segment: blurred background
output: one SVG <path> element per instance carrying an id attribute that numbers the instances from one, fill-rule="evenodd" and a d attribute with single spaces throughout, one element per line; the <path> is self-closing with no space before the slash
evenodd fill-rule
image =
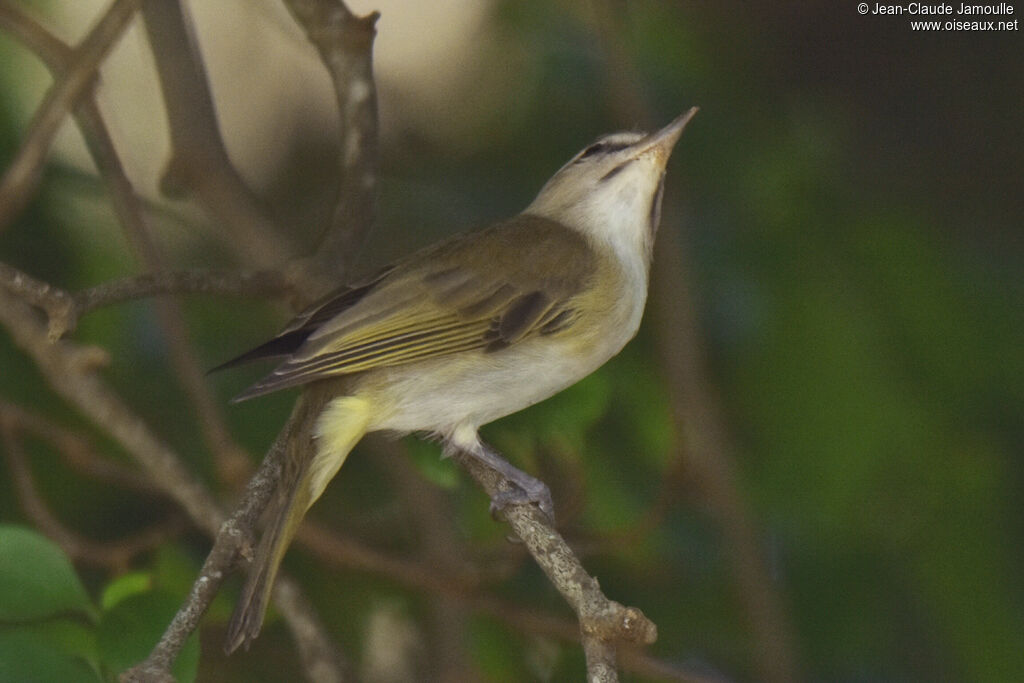
<path id="1" fill-rule="evenodd" d="M 1024 679 L 1024 280 L 1024 53 L 1021 32 L 914 32 L 908 16 L 859 15 L 856 3 L 446 0 L 430 3 L 358 0 L 348 4 L 358 15 L 380 10 L 375 56 L 382 130 L 377 220 L 353 276 L 438 239 L 518 212 L 557 168 L 600 133 L 660 126 L 694 104 L 702 107 L 670 161 L 651 301 L 640 337 L 596 375 L 549 402 L 490 426 L 484 438 L 552 486 L 561 529 L 610 597 L 643 610 L 660 628 L 648 661 L 723 680 L 904 681 L 1014 681 Z M 311 517 L 383 554 L 467 580 L 463 593 L 431 591 L 370 567 L 333 565 L 305 548 L 294 548 L 285 563 L 312 597 L 322 618 L 365 680 L 579 680 L 584 669 L 578 646 L 554 636 L 537 622 L 572 616 L 542 575 L 487 514 L 486 498 L 430 444 L 410 439 L 358 448 Z M 331 211 L 338 132 L 330 81 L 300 29 L 277 2 L 191 3 L 192 15 L 230 158 L 301 252 L 311 250 Z M 64 125 L 35 201 L 0 236 L 0 261 L 71 291 L 140 272 L 71 121 Z M 144 31 L 135 23 L 103 67 L 98 100 L 169 268 L 234 267 L 232 256 L 212 236 L 219 228 L 197 204 L 163 199 L 156 189 L 170 150 L 159 89 Z M 218 479 L 191 404 L 167 361 L 168 347 L 148 300 L 99 310 L 83 319 L 72 339 L 109 349 L 113 361 L 104 374 L 131 406 L 227 500 L 233 489 Z M 20 439 L 40 501 L 77 534 L 108 543 L 176 517 L 172 502 L 84 475 L 51 439 L 27 433 Z M 94 605 L 120 590 L 175 606 L 187 590 L 209 544 L 199 532 L 174 528 L 118 567 L 77 560 L 75 570 Z M 208 368 L 260 342 L 288 319 L 280 303 L 201 296 L 185 298 L 189 339 Z M 202 630 L 197 680 L 293 680 L 299 669 L 287 632 L 273 614 L 252 651 L 225 658 L 219 648 L 238 584 L 229 584 Z M 115 443 L 57 397 L 5 331 L 0 334 L 0 402 L 10 423 L 17 408 L 73 433 L 106 459 L 129 462 Z M 6 167 L 48 85 L 47 70 L 21 44 L 0 32 L 0 153 Z M 256 463 L 284 422 L 294 393 L 224 408 L 231 435 Z M 67 42 L 79 41 L 106 6 L 103 2 L 14 2 Z M 10 459 L 0 462 L 0 522 L 33 525 Z M 253 368 L 208 378 L 220 406 L 265 370 Z M 482 594 L 523 608 L 534 621 L 483 607 Z M 625 680 L 662 680 L 652 666 L 626 665 Z"/>

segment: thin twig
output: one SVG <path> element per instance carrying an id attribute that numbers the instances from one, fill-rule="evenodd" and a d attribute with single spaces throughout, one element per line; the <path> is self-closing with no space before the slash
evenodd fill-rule
<path id="1" fill-rule="evenodd" d="M 577 614 L 583 640 L 594 639 L 613 649 L 619 644 L 649 645 L 657 639 L 657 628 L 639 609 L 624 606 L 607 598 L 601 591 L 598 582 L 586 572 L 569 546 L 551 524 L 549 519 L 534 506 L 517 504 L 507 506 L 498 513 L 524 543 L 534 559 Z M 485 490 L 493 501 L 515 486 L 496 472 L 465 453 L 455 452 L 453 456 Z M 606 670 L 607 656 L 596 657 L 592 660 L 595 668 L 590 668 L 591 661 L 588 654 L 588 677 L 600 673 L 608 681 L 617 680 L 617 675 L 608 679 Z"/>
<path id="2" fill-rule="evenodd" d="M 239 555 L 250 555 L 257 523 L 279 480 L 283 462 L 290 449 L 309 448 L 312 426 L 323 402 L 314 395 L 306 394 L 306 398 L 300 400 L 258 469 L 249 482 L 242 502 L 216 532 L 214 543 L 187 598 L 146 660 L 123 674 L 121 681 L 136 683 L 159 681 L 168 672 L 188 636 L 196 629 L 203 614 L 216 595 L 224 579 L 235 565 Z"/>
<path id="3" fill-rule="evenodd" d="M 100 64 L 123 33 L 138 8 L 140 0 L 116 0 L 82 42 L 74 49 L 71 62 L 66 72 L 56 79 L 39 106 L 17 153 L 0 180 L 0 230 L 18 215 L 33 195 L 43 169 L 45 159 L 60 126 L 78 99 L 88 92 L 93 84 Z M 3 7 L 3 14 L 10 16 L 13 8 Z"/>
<path id="4" fill-rule="evenodd" d="M 300 656 L 304 670 L 309 680 L 318 683 L 341 683 L 352 678 L 350 673 L 351 667 L 327 635 L 327 631 L 317 615 L 317 611 L 300 589 L 298 583 L 288 575 L 277 577 L 274 593 L 274 603 L 291 632 Z"/>
<path id="5" fill-rule="evenodd" d="M 191 294 L 213 294 L 222 296 L 255 297 L 261 298 L 287 296 L 291 291 L 291 285 L 279 271 L 265 270 L 255 271 L 185 270 L 148 273 L 110 281 L 76 293 L 74 297 L 79 317 L 98 308 L 129 301 L 155 296 Z"/>
<path id="6" fill-rule="evenodd" d="M 251 502 L 232 517 L 237 522 L 222 529 L 224 514 L 202 484 L 195 480 L 174 451 L 155 436 L 138 416 L 114 394 L 95 371 L 106 362 L 106 354 L 95 347 L 83 347 L 67 340 L 49 341 L 45 328 L 29 306 L 6 288 L 0 286 L 0 322 L 6 326 L 16 344 L 32 357 L 52 387 L 108 433 L 140 463 L 157 485 L 183 508 L 195 524 L 218 539 L 213 558 L 206 564 L 209 574 L 201 575 L 195 589 L 183 608 L 187 615 L 174 622 L 176 629 L 169 629 L 158 653 L 157 663 L 173 659 L 187 635 L 180 630 L 181 623 L 193 630 L 216 591 L 212 586 L 217 585 L 232 565 L 243 540 L 247 541 L 254 532 L 257 517 L 266 499 L 258 496 L 268 495 L 276 478 L 255 478 L 249 487 Z M 233 544 L 223 541 L 223 535 L 236 539 Z M 165 680 L 158 677 L 132 680 Z M 152 673 L 153 669 L 147 665 L 145 671 Z"/>
<path id="7" fill-rule="evenodd" d="M 686 469 L 694 483 L 690 490 L 701 492 L 701 500 L 714 516 L 722 532 L 723 542 L 753 635 L 755 648 L 754 657 L 761 680 L 789 683 L 798 679 L 792 628 L 780 597 L 769 575 L 751 514 L 738 486 L 731 446 L 706 377 L 680 248 L 671 230 L 661 236 L 661 265 L 653 270 L 658 292 L 672 292 L 671 296 L 655 296 L 657 346 L 668 383 L 672 416 L 684 450 Z"/>
<path id="8" fill-rule="evenodd" d="M 151 550 L 184 531 L 186 522 L 181 516 L 176 514 L 141 531 L 133 533 L 115 541 L 98 542 L 87 538 L 65 526 L 46 503 L 36 487 L 18 429 L 19 425 L 11 413 L 0 413 L 0 431 L 17 496 L 22 509 L 28 518 L 48 537 L 60 546 L 72 559 L 108 569 L 114 572 L 123 572 L 137 555 Z"/>
<path id="9" fill-rule="evenodd" d="M 222 481 L 235 482 L 240 473 L 247 471 L 248 459 L 243 451 L 230 436 L 220 408 L 203 378 L 203 373 L 192 347 L 188 344 L 185 317 L 180 304 L 174 299 L 156 302 L 155 306 L 159 322 L 165 334 L 176 376 L 192 400 L 206 441 L 214 456 Z M 85 97 L 75 105 L 75 118 L 82 132 L 93 159 L 108 188 L 115 211 L 137 257 L 149 271 L 164 270 L 162 257 L 151 238 L 140 202 L 124 169 L 98 107 L 91 97 Z M 27 16 L 10 9 L 2 14 L 5 22 L 16 27 L 18 36 L 39 53 L 58 79 L 76 55 L 73 51 Z M 51 313 L 51 335 L 58 336 L 74 325 L 82 311 L 55 308 Z"/>
<path id="10" fill-rule="evenodd" d="M 131 276 L 107 282 L 72 294 L 37 279 L 7 264 L 0 262 L 0 285 L 46 312 L 48 319 L 48 335 L 54 341 L 75 330 L 81 317 L 99 308 L 156 296 L 191 294 L 214 294 L 224 296 L 264 297 L 289 295 L 292 291 L 291 284 L 277 271 L 229 271 L 207 270 L 165 271 Z"/>
<path id="11" fill-rule="evenodd" d="M 0 422 L 5 421 L 19 430 L 51 445 L 72 469 L 98 481 L 146 495 L 161 494 L 160 489 L 147 477 L 137 469 L 101 456 L 85 436 L 72 431 L 49 419 L 8 402 L 0 400 Z"/>
<path id="12" fill-rule="evenodd" d="M 113 437 L 147 472 L 156 484 L 181 506 L 198 525 L 210 532 L 215 532 L 224 515 L 204 488 L 182 464 L 177 454 L 154 434 L 149 428 L 108 386 L 95 371 L 107 362 L 107 353 L 96 347 L 85 347 L 67 340 L 52 342 L 32 308 L 4 287 L 0 287 L 0 320 L 7 328 L 16 344 L 35 360 L 36 364 L 55 391 L 70 402 Z"/>

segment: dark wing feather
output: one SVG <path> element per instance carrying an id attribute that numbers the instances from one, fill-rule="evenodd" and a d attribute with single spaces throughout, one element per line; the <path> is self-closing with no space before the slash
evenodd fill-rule
<path id="1" fill-rule="evenodd" d="M 280 332 L 272 339 L 242 354 L 208 370 L 208 374 L 263 359 L 286 357 L 296 352 L 319 325 L 357 303 L 379 283 L 394 266 L 390 266 L 383 269 L 366 281 L 351 287 L 347 286 L 334 290 L 311 305 L 301 312 Z"/>
<path id="2" fill-rule="evenodd" d="M 259 357 L 258 350 L 278 351 L 286 348 L 289 357 L 267 377 L 237 397 L 237 401 L 319 379 L 469 351 L 498 352 L 534 334 L 554 334 L 568 328 L 576 318 L 572 301 L 591 284 L 597 256 L 583 236 L 553 221 L 531 216 L 521 216 L 479 232 L 461 236 L 419 252 L 387 269 L 368 284 L 344 291 L 301 314 L 276 338 L 241 358 Z"/>

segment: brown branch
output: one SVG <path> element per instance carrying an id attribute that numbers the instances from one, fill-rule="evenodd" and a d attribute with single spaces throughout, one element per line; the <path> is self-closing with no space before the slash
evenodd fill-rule
<path id="1" fill-rule="evenodd" d="M 120 37 L 137 10 L 140 0 L 116 0 L 86 37 L 72 52 L 68 69 L 56 79 L 36 111 L 25 137 L 16 155 L 0 180 L 0 229 L 6 226 L 20 213 L 31 197 L 41 175 L 45 159 L 60 126 L 79 98 L 88 93 L 94 82 L 99 65 Z M 5 18 L 10 18 L 17 11 L 5 5 L 0 7 Z"/>
<path id="2" fill-rule="evenodd" d="M 263 297 L 288 295 L 292 293 L 291 284 L 278 271 L 227 271 L 205 270 L 165 271 L 141 274 L 107 282 L 72 294 L 39 280 L 9 265 L 0 262 L 0 285 L 29 303 L 42 309 L 48 316 L 48 335 L 53 341 L 75 330 L 81 317 L 99 308 L 150 297 L 187 294 L 214 294 L 224 296 Z"/>
<path id="3" fill-rule="evenodd" d="M 296 538 L 297 545 L 328 566 L 366 572 L 424 592 L 433 593 L 462 602 L 474 611 L 489 615 L 517 630 L 570 642 L 581 642 L 580 624 L 565 618 L 537 612 L 507 600 L 499 599 L 481 592 L 483 586 L 480 579 L 484 572 L 472 567 L 465 567 L 453 574 L 438 572 L 435 563 L 392 557 L 324 526 L 308 518 L 302 524 Z M 690 683 L 708 683 L 713 680 L 721 683 L 721 679 L 705 678 L 659 660 L 637 649 L 623 647 L 619 658 L 622 668 L 641 675 Z"/>
<path id="4" fill-rule="evenodd" d="M 185 11 L 177 0 L 143 0 L 142 11 L 146 31 L 156 64 L 171 136 L 172 154 L 161 184 L 164 193 L 175 197 L 188 192 L 196 197 L 225 231 L 215 235 L 247 264 L 262 268 L 278 267 L 293 255 L 294 247 L 277 227 L 233 166 L 223 144 L 207 79 Z M 296 277 L 303 290 L 321 288 L 303 280 L 303 273 L 297 272 Z"/>
<path id="5" fill-rule="evenodd" d="M 338 276 L 347 272 L 372 225 L 375 211 L 375 193 L 378 159 L 377 100 L 372 65 L 373 44 L 378 13 L 373 12 L 365 17 L 356 17 L 340 0 L 285 0 L 285 4 L 317 50 L 332 79 L 340 116 L 339 182 L 330 224 L 324 233 L 316 252 L 315 265 L 320 271 Z"/>
<path id="6" fill-rule="evenodd" d="M 637 610 L 610 601 L 601 593 L 596 581 L 586 573 L 565 542 L 535 509 L 524 506 L 511 506 L 501 514 L 525 542 L 531 553 L 577 613 L 588 661 L 588 669 L 595 680 L 615 680 L 615 651 L 620 642 L 651 643 L 655 635 L 654 626 Z M 227 568 L 247 540 L 239 536 L 239 527 L 230 525 L 235 515 L 223 527 L 190 597 L 149 660 L 134 671 L 143 676 L 163 677 L 185 637 L 196 627 L 203 610 L 216 592 Z M 343 147 L 343 166 L 348 165 L 347 181 L 343 181 L 339 196 L 345 196 L 347 182 L 350 190 L 372 185 L 373 171 L 359 161 L 365 154 L 365 138 L 348 137 Z M 236 514 L 250 531 L 255 520 L 248 517 L 246 511 L 260 510 L 266 499 L 262 494 L 268 482 L 276 482 L 272 455 L 268 455 L 261 472 L 269 468 L 268 476 L 257 475 L 250 486 L 250 496 Z M 510 485 L 489 470 L 481 470 L 475 462 L 463 463 L 492 496 L 500 489 Z M 339 89 L 339 102 L 344 109 L 350 106 L 355 119 L 373 110 L 358 110 L 368 96 L 353 87 L 344 101 Z M 362 241 L 359 231 L 332 230 L 327 236 L 345 246 L 339 253 L 349 254 L 353 242 Z M 172 163 L 172 175 L 178 180 L 189 179 L 194 190 L 196 181 L 181 169 L 194 172 L 194 164 L 185 164 L 176 142 L 176 156 Z M 156 54 L 159 32 L 149 24 L 166 23 L 151 20 L 150 13 L 157 0 L 151 0 L 147 5 L 147 24 Z M 205 81 L 197 60 L 195 74 L 205 94 Z M 217 132 L 211 103 L 207 131 Z M 371 17 L 365 29 L 369 36 L 367 52 L 372 41 L 372 21 Z M 281 450 L 299 440 L 293 433 Z M 372 192 L 369 199 L 370 208 L 363 229 L 368 225 L 372 210 Z M 368 61 L 365 80 L 372 85 Z M 159 7 L 166 10 L 172 6 L 163 2 Z M 288 593 L 286 582 L 279 590 Z M 231 168 L 224 154 L 225 167 Z M 194 136 L 186 136 L 193 143 Z"/>
<path id="7" fill-rule="evenodd" d="M 656 296 L 653 302 L 657 312 L 656 339 L 660 358 L 668 383 L 673 421 L 682 442 L 686 469 L 692 481 L 691 491 L 700 491 L 702 501 L 717 521 L 722 532 L 724 544 L 754 637 L 754 658 L 759 670 L 759 679 L 767 681 L 790 682 L 798 679 L 791 624 L 763 559 L 757 532 L 746 502 L 740 493 L 730 445 L 717 403 L 710 389 L 706 375 L 682 253 L 672 231 L 662 236 L 660 265 L 653 270 L 657 292 L 672 292 L 671 296 Z"/>
<path id="8" fill-rule="evenodd" d="M 520 630 L 568 641 L 580 641 L 579 625 L 566 619 L 533 612 L 518 605 L 480 593 L 482 572 L 470 566 L 461 566 L 452 571 L 437 572 L 435 564 L 389 557 L 353 539 L 347 538 L 308 519 L 300 530 L 296 543 L 330 566 L 354 569 L 385 577 L 404 585 L 458 600 L 476 611 L 488 614 Z M 0 403 L 0 424 L 5 420 L 42 438 L 53 438 L 57 447 L 67 451 L 72 448 L 80 450 L 86 447 L 76 435 L 10 404 Z M 623 668 L 639 674 L 670 680 L 694 682 L 703 680 L 686 671 L 665 664 L 641 652 L 627 649 L 620 658 Z M 307 617 L 303 615 L 290 615 L 279 599 L 276 603 L 289 624 L 303 624 Z M 212 567 L 220 567 L 230 555 L 222 551 Z M 273 481 L 273 471 L 260 476 L 265 480 Z M 115 465 L 107 460 L 91 465 Z M 249 541 L 241 541 L 243 549 Z"/>
<path id="9" fill-rule="evenodd" d="M 170 357 L 177 377 L 190 397 L 198 415 L 203 434 L 213 454 L 223 479 L 233 482 L 247 466 L 247 457 L 230 436 L 221 411 L 206 383 L 194 352 L 186 340 L 185 314 L 176 300 L 158 301 L 155 307 L 170 350 Z M 75 117 L 94 161 L 109 190 L 115 211 L 137 256 L 149 271 L 163 271 L 162 257 L 151 240 L 140 203 L 125 172 L 98 107 L 91 97 L 86 97 L 75 106 Z M 9 9 L 4 15 L 6 22 L 17 27 L 19 36 L 45 60 L 57 78 L 61 75 L 75 57 L 76 53 L 29 18 Z M 51 314 L 51 321 L 60 320 L 63 316 Z M 51 328 L 51 334 L 61 335 L 62 330 Z M 73 325 L 75 321 L 73 316 L 68 322 Z"/>
<path id="10" fill-rule="evenodd" d="M 283 278 L 278 275 L 239 276 L 156 273 L 88 290 L 77 299 L 17 272 L 0 271 L 0 279 L 13 291 L 46 310 L 50 318 L 50 334 L 54 339 L 73 327 L 79 316 L 99 306 L 125 299 L 191 288 L 203 291 L 213 288 L 243 289 L 252 287 L 278 289 Z M 157 311 L 171 350 L 172 360 L 195 406 L 207 441 L 216 457 L 222 479 L 230 481 L 249 469 L 248 459 L 230 437 L 218 406 L 210 393 L 191 347 L 186 343 L 184 315 L 176 301 L 157 302 Z M 76 108 L 76 118 L 94 159 L 110 190 L 114 207 L 137 254 L 150 270 L 162 271 L 162 261 L 149 236 L 139 201 L 124 170 L 98 108 L 91 98 L 85 98 Z M 310 674 L 322 679 L 325 671 L 340 670 L 327 654 L 331 649 L 298 591 L 292 591 L 292 597 L 281 609 L 299 644 L 300 655 Z M 40 56 L 57 76 L 79 60 L 77 54 L 24 14 L 6 6 L 0 6 L 0 21 Z M 242 212 L 241 221 L 259 218 L 230 165 L 226 163 L 227 172 L 202 187 L 222 191 L 226 188 L 235 208 L 249 209 L 249 213 Z M 214 138 L 218 136 L 211 108 L 209 121 Z M 262 223 L 252 224 L 258 233 Z M 155 13 L 169 7 L 165 2 Z M 205 85 L 200 73 L 199 84 Z M 183 19 L 178 26 L 184 30 Z"/>
<path id="11" fill-rule="evenodd" d="M 120 679 L 125 682 L 139 683 L 165 680 L 186 639 L 198 626 L 203 614 L 219 590 L 221 584 L 235 565 L 238 557 L 251 555 L 258 520 L 280 480 L 282 465 L 290 450 L 310 448 L 313 424 L 326 399 L 318 393 L 311 390 L 300 399 L 287 422 L 249 483 L 241 503 L 215 534 L 215 540 L 189 595 L 146 660 L 124 673 Z M 293 628 L 307 674 L 312 678 L 311 669 L 320 670 L 342 660 L 336 652 L 326 657 L 323 653 L 331 649 L 325 639 L 318 637 L 315 645 L 302 641 L 316 626 L 315 618 L 307 615 L 303 623 Z M 286 580 L 284 613 L 294 615 L 305 606 L 294 599 L 295 586 Z M 282 585 L 280 575 L 274 594 L 276 605 Z M 336 675 L 341 678 L 340 667 Z M 315 657 L 311 662 L 306 657 Z"/>
<path id="12" fill-rule="evenodd" d="M 48 318 L 48 336 L 52 342 L 76 327 L 79 317 L 102 306 L 147 296 L 187 292 L 216 292 L 236 295 L 242 292 L 270 292 L 285 290 L 284 276 L 272 272 L 244 273 L 223 273 L 211 271 L 157 272 L 106 283 L 73 295 L 31 277 L 5 264 L 0 263 L 0 285 L 44 310 Z M 214 456 L 222 482 L 234 483 L 250 472 L 249 458 L 230 436 L 219 405 L 215 401 L 192 349 L 185 341 L 184 314 L 177 302 L 167 302 L 157 309 L 170 346 L 177 377 L 181 378 L 196 410 L 206 442 Z M 154 254 L 145 260 L 152 262 L 160 261 Z M 127 208 L 130 221 L 133 214 L 133 208 Z"/>
<path id="13" fill-rule="evenodd" d="M 3 441 L 12 478 L 21 508 L 34 525 L 58 545 L 74 560 L 106 568 L 115 572 L 121 572 L 128 568 L 133 558 L 156 547 L 185 530 L 185 520 L 179 515 L 172 515 L 165 520 L 139 532 L 128 535 L 116 541 L 100 542 L 86 538 L 64 525 L 47 505 L 35 485 L 18 430 L 19 425 L 11 412 L 0 412 L 0 435 Z"/>
<path id="14" fill-rule="evenodd" d="M 657 636 L 656 626 L 638 609 L 624 606 L 605 597 L 596 579 L 587 574 L 572 550 L 543 513 L 536 506 L 516 504 L 507 506 L 498 513 L 524 543 L 535 560 L 577 615 L 584 644 L 591 640 L 587 653 L 589 677 L 600 675 L 604 681 L 618 680 L 613 668 L 608 672 L 608 648 L 612 650 L 621 644 L 648 645 L 654 642 Z M 492 500 L 498 499 L 501 493 L 512 490 L 513 485 L 499 474 L 465 453 L 456 452 L 452 455 L 484 489 Z"/>
<path id="15" fill-rule="evenodd" d="M 113 393 L 97 375 L 96 369 L 106 362 L 106 354 L 95 347 L 83 347 L 67 340 L 49 341 L 45 328 L 29 306 L 6 288 L 0 286 L 0 322 L 6 326 L 16 344 L 32 357 L 52 387 L 116 440 L 142 466 L 157 485 L 183 508 L 195 524 L 218 539 L 204 568 L 210 573 L 201 575 L 183 610 L 186 614 L 171 624 L 177 628 L 183 623 L 194 629 L 242 546 L 251 537 L 259 511 L 265 503 L 268 487 L 276 478 L 255 477 L 249 488 L 251 501 L 245 505 L 222 527 L 225 516 L 205 488 L 185 469 L 176 453 L 156 437 L 139 417 Z M 157 664 L 173 659 L 188 633 L 170 627 L 158 653 Z M 137 680 L 163 680 L 148 666 Z M 276 459 L 268 456 L 271 466 Z M 282 434 L 291 436 L 287 429 Z"/>
<path id="16" fill-rule="evenodd" d="M 160 489 L 148 478 L 137 470 L 99 455 L 85 437 L 65 428 L 53 421 L 5 401 L 0 401 L 0 422 L 5 422 L 18 430 L 50 444 L 60 455 L 66 463 L 76 471 L 102 482 L 144 494 L 160 493 Z"/>
<path id="17" fill-rule="evenodd" d="M 229 224 L 233 214 L 244 218 L 242 224 L 255 231 L 256 248 L 247 250 L 246 256 L 258 263 L 277 263 L 286 251 L 275 243 L 276 234 L 268 222 L 253 214 L 256 204 L 230 164 L 222 144 L 204 74 L 181 6 L 177 3 L 147 0 L 143 10 L 150 41 L 157 63 L 170 123 L 174 154 L 163 182 L 165 190 L 174 185 L 193 191 Z M 221 564 L 235 553 L 225 548 L 237 547 L 239 529 L 231 524 L 238 521 L 250 533 L 278 477 L 282 453 L 290 448 L 307 448 L 312 422 L 323 402 L 318 393 L 307 392 L 283 432 L 248 487 L 249 495 L 219 535 L 191 595 L 148 659 L 126 677 L 131 681 L 165 674 L 186 635 L 196 628 L 200 614 L 214 594 L 226 568 Z M 343 106 L 342 121 L 362 126 L 350 132 L 347 143 L 351 153 L 339 200 L 349 204 L 359 199 L 360 205 L 347 207 L 349 212 L 363 212 L 345 220 L 344 252 L 365 233 L 372 218 L 372 174 L 365 170 L 377 162 L 375 150 L 376 138 L 376 113 L 368 58 L 365 70 L 330 71 L 350 81 L 344 86 L 363 85 L 363 95 L 352 98 L 350 106 Z M 327 643 L 297 638 L 308 671 L 331 672 L 331 677 L 341 676 L 338 658 Z M 292 272 L 307 290 L 324 289 L 327 281 L 304 269 Z M 280 579 L 274 594 L 288 605 L 298 605 L 294 589 Z M 373 19 L 369 20 L 365 53 L 369 56 Z M 334 14 L 309 17 L 329 26 Z M 311 622 L 305 631 L 320 632 Z M 341 62 L 330 60 L 340 67 L 346 68 Z M 330 50 L 320 52 L 326 57 Z"/>
<path id="18" fill-rule="evenodd" d="M 345 680 L 352 680 L 351 667 L 327 636 L 327 631 L 317 616 L 317 611 L 300 589 L 298 583 L 285 574 L 277 578 L 274 594 L 275 605 L 287 624 L 298 649 L 303 666 L 309 680 L 318 683 L 341 683 Z"/>
<path id="19" fill-rule="evenodd" d="M 53 389 L 113 437 L 147 472 L 155 483 L 182 507 L 197 524 L 209 531 L 215 531 L 223 515 L 204 488 L 181 463 L 176 453 L 151 432 L 145 422 L 123 403 L 98 375 L 96 370 L 107 362 L 107 353 L 96 347 L 82 346 L 66 340 L 51 342 L 44 327 L 29 306 L 5 288 L 0 287 L 0 320 L 7 328 L 16 344 L 31 356 Z"/>
<path id="20" fill-rule="evenodd" d="M 78 292 L 73 296 L 78 316 L 83 315 L 98 308 L 144 298 L 156 296 L 190 294 L 212 294 L 224 296 L 253 297 L 273 297 L 286 296 L 291 293 L 291 286 L 280 272 L 268 270 L 253 271 L 184 270 L 147 273 L 112 281 Z"/>
<path id="21" fill-rule="evenodd" d="M 195 351 L 188 340 L 188 328 L 182 304 L 175 297 L 155 301 L 154 307 L 167 344 L 175 377 L 185 390 L 201 428 L 202 435 L 213 456 L 222 481 L 235 483 L 241 473 L 248 470 L 248 458 L 245 452 L 233 439 L 227 427 L 221 404 L 216 400 L 205 378 Z M 164 259 L 153 241 L 139 201 L 118 155 L 109 132 L 95 103 L 90 100 L 75 113 L 92 157 L 110 192 L 112 204 L 137 258 L 148 272 L 164 271 Z"/>

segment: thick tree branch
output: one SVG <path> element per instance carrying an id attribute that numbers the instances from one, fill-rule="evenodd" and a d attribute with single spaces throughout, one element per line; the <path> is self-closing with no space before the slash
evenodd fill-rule
<path id="1" fill-rule="evenodd" d="M 220 410 L 203 378 L 203 374 L 192 348 L 187 342 L 185 315 L 176 300 L 157 301 L 155 307 L 170 350 L 170 356 L 178 377 L 195 405 L 202 429 L 224 479 L 231 481 L 246 467 L 246 457 L 230 436 Z M 75 118 L 82 132 L 94 161 L 108 187 L 113 205 L 135 254 L 149 271 L 163 271 L 163 261 L 151 238 L 140 202 L 124 169 L 98 107 L 91 97 L 85 97 L 75 105 Z M 73 51 L 29 18 L 13 10 L 9 10 L 1 16 L 4 22 L 16 28 L 16 34 L 47 63 L 56 78 L 62 75 L 75 55 Z M 54 309 L 51 315 L 51 323 L 61 321 L 60 310 Z M 59 335 L 63 330 L 51 327 L 51 333 Z"/>
<path id="2" fill-rule="evenodd" d="M 171 136 L 172 152 L 161 187 L 167 195 L 193 194 L 224 229 L 217 237 L 247 264 L 262 268 L 279 267 L 294 255 L 294 246 L 276 226 L 232 165 L 222 140 L 206 75 L 185 10 L 177 0 L 144 0 L 142 10 L 146 30 L 155 59 Z"/>
<path id="3" fill-rule="evenodd" d="M 375 207 L 375 191 L 378 159 L 377 100 L 372 66 L 373 44 L 378 13 L 374 12 L 364 17 L 356 17 L 340 0 L 285 0 L 285 4 L 317 50 L 332 79 L 340 114 L 339 181 L 331 222 L 324 233 L 314 258 L 318 269 L 337 278 L 346 273 L 373 222 Z"/>

